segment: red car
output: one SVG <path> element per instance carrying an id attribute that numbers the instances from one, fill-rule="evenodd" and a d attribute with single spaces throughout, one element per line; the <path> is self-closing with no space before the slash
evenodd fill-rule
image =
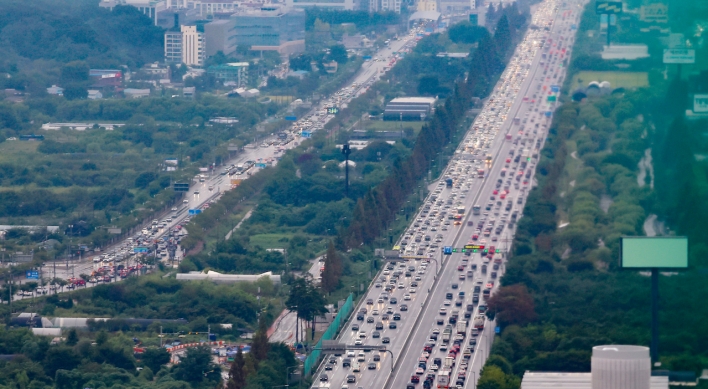
<path id="1" fill-rule="evenodd" d="M 420 377 L 416 375 L 412 375 L 414 376 L 411 376 L 411 383 L 419 383 L 420 381 Z"/>
<path id="2" fill-rule="evenodd" d="M 462 271 L 464 270 L 464 266 L 460 265 L 460 267 L 459 265 L 457 269 L 458 271 Z"/>
<path id="3" fill-rule="evenodd" d="M 79 286 L 84 286 L 86 285 L 86 281 L 82 279 L 78 279 L 73 282 L 73 284 Z"/>
<path id="4" fill-rule="evenodd" d="M 478 234 L 474 234 L 472 237 L 472 240 L 476 241 L 479 237 Z"/>

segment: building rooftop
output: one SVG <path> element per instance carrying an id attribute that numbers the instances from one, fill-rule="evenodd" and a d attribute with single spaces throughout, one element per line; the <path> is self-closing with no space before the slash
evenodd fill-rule
<path id="1" fill-rule="evenodd" d="M 592 373 L 539 372 L 525 372 L 521 385 L 521 389 L 592 389 Z M 660 377 L 652 376 L 650 379 L 650 389 L 668 389 L 668 377 Z"/>
<path id="2" fill-rule="evenodd" d="M 392 103 L 396 104 L 405 103 L 426 103 L 431 104 L 435 103 L 436 99 L 432 97 L 402 97 L 398 98 L 395 98 L 390 101 L 389 104 Z"/>

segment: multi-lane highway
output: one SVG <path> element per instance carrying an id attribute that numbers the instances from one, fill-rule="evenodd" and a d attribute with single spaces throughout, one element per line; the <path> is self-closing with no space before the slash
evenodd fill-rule
<path id="1" fill-rule="evenodd" d="M 563 80 L 565 68 L 560 63 L 569 56 L 574 34 L 570 25 L 577 23 L 581 9 L 576 1 L 547 0 L 535 8 L 532 22 L 539 29 L 531 29 L 517 49 L 507 68 L 440 181 L 430 185 L 431 192 L 418 215 L 399 243 L 403 256 L 432 256 L 436 261 L 410 259 L 403 263 L 391 263 L 375 280 L 341 333 L 339 342 L 351 345 L 386 345 L 396 359 L 392 373 L 389 353 L 351 351 L 340 357 L 327 356 L 315 377 L 314 387 L 374 387 L 378 388 L 435 387 L 474 387 L 490 346 L 495 326 L 481 315 L 489 296 L 496 290 L 499 276 L 503 275 L 505 255 L 528 193 L 533 185 L 535 166 L 545 139 L 554 105 L 548 98 Z M 468 244 L 495 248 L 490 255 L 482 255 L 484 250 L 466 255 L 460 252 L 441 256 L 442 246 L 461 248 Z M 387 285 L 394 287 L 387 295 L 383 288 Z M 451 332 L 449 341 L 445 341 L 447 329 Z M 457 310 L 457 320 L 450 319 Z M 444 181 L 449 178 L 451 187 Z M 457 325 L 465 320 L 467 325 Z"/>
<path id="2" fill-rule="evenodd" d="M 411 30 L 411 34 L 400 39 L 391 41 L 388 45 L 377 52 L 370 61 L 366 61 L 353 79 L 339 91 L 318 103 L 305 115 L 296 122 L 280 136 L 271 136 L 248 145 L 234 158 L 226 162 L 220 169 L 231 166 L 235 167 L 248 161 L 264 163 L 268 166 L 276 164 L 278 159 L 286 150 L 297 146 L 302 139 L 302 131 L 319 131 L 335 116 L 327 113 L 327 108 L 334 106 L 343 107 L 366 90 L 386 72 L 399 57 L 396 53 L 409 50 L 416 44 L 416 33 L 421 31 L 422 27 Z M 189 216 L 188 209 L 202 209 L 211 202 L 218 201 L 219 196 L 232 188 L 231 179 L 248 179 L 249 175 L 254 173 L 260 168 L 253 166 L 250 170 L 234 176 L 220 174 L 222 170 L 213 170 L 204 174 L 203 179 L 195 177 L 183 203 L 176 206 L 176 210 L 167 211 L 158 216 L 158 223 L 165 223 L 158 231 L 131 237 L 119 242 L 105 249 L 102 253 L 86 256 L 78 260 L 55 263 L 46 263 L 41 270 L 41 277 L 66 279 L 92 273 L 100 269 L 109 269 L 119 264 L 115 257 L 124 257 L 123 265 L 128 262 L 133 248 L 145 244 L 137 239 L 142 238 L 151 241 L 160 241 L 179 225 L 184 225 Z M 33 297 L 33 292 L 25 295 L 14 295 L 14 299 Z M 107 256 L 98 262 L 94 262 L 95 257 Z M 60 292 L 66 288 L 53 288 L 49 290 Z M 87 287 L 96 285 L 88 282 Z M 112 280 L 117 279 L 113 272 Z M 146 226 L 149 230 L 151 225 Z"/>

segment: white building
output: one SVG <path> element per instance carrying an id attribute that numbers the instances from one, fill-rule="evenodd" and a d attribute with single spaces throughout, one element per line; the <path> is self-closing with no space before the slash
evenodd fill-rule
<path id="1" fill-rule="evenodd" d="M 50 86 L 52 87 L 46 88 L 48 94 L 53 95 L 63 96 L 63 94 L 64 88 L 59 87 L 55 85 Z"/>
<path id="2" fill-rule="evenodd" d="M 165 62 L 170 63 L 182 63 L 182 32 L 178 31 L 166 31 L 164 37 L 165 41 L 164 45 L 165 55 Z"/>
<path id="3" fill-rule="evenodd" d="M 625 345 L 593 346 L 590 373 L 525 372 L 521 384 L 521 389 L 620 389 L 669 389 L 668 376 L 651 376 L 651 362 L 648 347 Z"/>
<path id="4" fill-rule="evenodd" d="M 369 12 L 377 12 L 390 11 L 395 12 L 400 14 L 401 8 L 401 0 L 369 0 Z"/>
<path id="5" fill-rule="evenodd" d="M 88 90 L 88 99 L 94 100 L 103 98 L 102 93 L 98 90 Z"/>
<path id="6" fill-rule="evenodd" d="M 149 97 L 150 95 L 150 89 L 140 89 L 128 88 L 123 91 L 123 92 L 126 98 L 138 98 Z"/>
<path id="7" fill-rule="evenodd" d="M 189 66 L 201 66 L 204 64 L 205 56 L 205 47 L 203 33 L 198 30 L 196 25 L 190 26 L 181 26 L 182 40 L 182 63 L 183 63 Z"/>
<path id="8" fill-rule="evenodd" d="M 242 282 L 254 282 L 259 280 L 262 278 L 268 278 L 275 284 L 281 284 L 280 275 L 273 275 L 272 272 L 268 272 L 256 275 L 224 274 L 212 271 L 208 271 L 207 273 L 195 272 L 183 273 L 179 273 L 176 275 L 176 279 L 182 281 L 189 281 L 210 280 L 218 284 L 228 284 Z"/>

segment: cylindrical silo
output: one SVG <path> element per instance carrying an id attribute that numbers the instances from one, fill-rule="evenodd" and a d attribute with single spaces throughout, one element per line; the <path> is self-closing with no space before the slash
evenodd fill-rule
<path id="1" fill-rule="evenodd" d="M 649 347 L 625 345 L 606 345 L 593 347 L 593 352 L 591 361 L 592 389 L 650 389 L 651 365 Z"/>

